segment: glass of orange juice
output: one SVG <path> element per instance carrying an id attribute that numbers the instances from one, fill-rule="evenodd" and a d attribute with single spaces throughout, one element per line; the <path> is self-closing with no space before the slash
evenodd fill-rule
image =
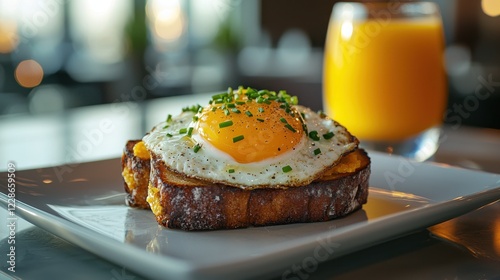
<path id="1" fill-rule="evenodd" d="M 421 161 L 427 159 L 434 154 L 438 147 L 440 131 L 447 98 L 447 88 L 443 62 L 444 39 L 441 18 L 436 4 L 423 2 L 409 3 L 393 2 L 383 3 L 335 3 L 329 25 L 324 56 L 323 97 L 324 112 L 349 129 L 352 134 L 357 136 L 364 147 L 401 155 Z"/>

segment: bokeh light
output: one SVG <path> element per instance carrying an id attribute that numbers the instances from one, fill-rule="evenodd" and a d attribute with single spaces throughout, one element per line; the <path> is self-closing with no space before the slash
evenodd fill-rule
<path id="1" fill-rule="evenodd" d="M 492 17 L 500 15 L 500 1 L 496 0 L 482 0 L 481 4 L 483 12 L 487 15 Z"/>
<path id="2" fill-rule="evenodd" d="M 24 87 L 28 88 L 32 88 L 37 86 L 41 83 L 44 74 L 43 69 L 39 63 L 34 60 L 25 60 L 20 62 L 16 68 L 15 73 L 15 77 L 18 84 Z"/>
<path id="3" fill-rule="evenodd" d="M 17 45 L 18 40 L 18 36 L 16 32 L 17 28 L 17 26 L 14 22 L 4 21 L 3 22 L 0 18 L 0 53 L 9 53 L 13 51 Z"/>
<path id="4" fill-rule="evenodd" d="M 185 31 L 186 27 L 186 20 L 182 10 L 181 3 L 177 0 L 151 0 L 147 2 L 146 11 L 155 39 L 166 42 L 174 42 L 179 39 Z"/>

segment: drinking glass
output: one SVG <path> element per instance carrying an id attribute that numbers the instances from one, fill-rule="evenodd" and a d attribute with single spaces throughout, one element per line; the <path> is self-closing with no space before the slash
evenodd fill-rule
<path id="1" fill-rule="evenodd" d="M 361 145 L 368 148 L 401 155 L 420 161 L 426 160 L 434 154 L 439 145 L 440 128 L 446 104 L 447 94 L 443 58 L 444 39 L 441 18 L 437 6 L 433 3 L 419 2 L 413 3 L 390 2 L 386 3 L 338 3 L 334 5 L 329 24 L 324 56 L 323 97 L 324 111 L 360 139 Z"/>

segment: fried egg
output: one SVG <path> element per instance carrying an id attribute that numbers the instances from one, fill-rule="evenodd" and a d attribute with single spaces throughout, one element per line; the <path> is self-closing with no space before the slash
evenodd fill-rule
<path id="1" fill-rule="evenodd" d="M 157 125 L 143 139 L 148 150 L 162 160 L 168 168 L 185 176 L 245 189 L 268 188 L 287 188 L 307 185 L 322 175 L 327 169 L 336 164 L 343 155 L 357 148 L 358 140 L 342 126 L 326 116 L 315 112 L 305 107 L 298 105 L 295 97 L 289 96 L 286 92 L 258 91 L 251 88 L 241 88 L 213 96 L 208 105 L 184 108 L 182 113 L 174 117 L 169 115 L 167 120 Z"/>

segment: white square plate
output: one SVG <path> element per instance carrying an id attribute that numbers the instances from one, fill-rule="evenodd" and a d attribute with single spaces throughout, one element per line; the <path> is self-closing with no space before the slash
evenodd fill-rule
<path id="1" fill-rule="evenodd" d="M 272 276 L 293 277 L 293 265 L 306 268 L 320 262 L 359 250 L 460 215 L 500 199 L 500 175 L 468 170 L 433 164 L 412 162 L 403 158 L 372 152 L 372 171 L 368 204 L 362 209 L 344 218 L 322 223 L 309 223 L 230 230 L 198 232 L 188 232 L 163 228 L 157 224 L 151 211 L 128 208 L 124 202 L 124 194 L 119 159 L 100 161 L 16 172 L 16 201 L 9 200 L 5 179 L 0 186 L 0 204 L 6 209 L 11 202 L 16 202 L 15 214 L 52 233 L 89 251 L 147 277 L 156 278 L 192 279 L 197 278 L 245 278 L 261 276 Z M 8 178 L 4 172 L 0 177 Z"/>

